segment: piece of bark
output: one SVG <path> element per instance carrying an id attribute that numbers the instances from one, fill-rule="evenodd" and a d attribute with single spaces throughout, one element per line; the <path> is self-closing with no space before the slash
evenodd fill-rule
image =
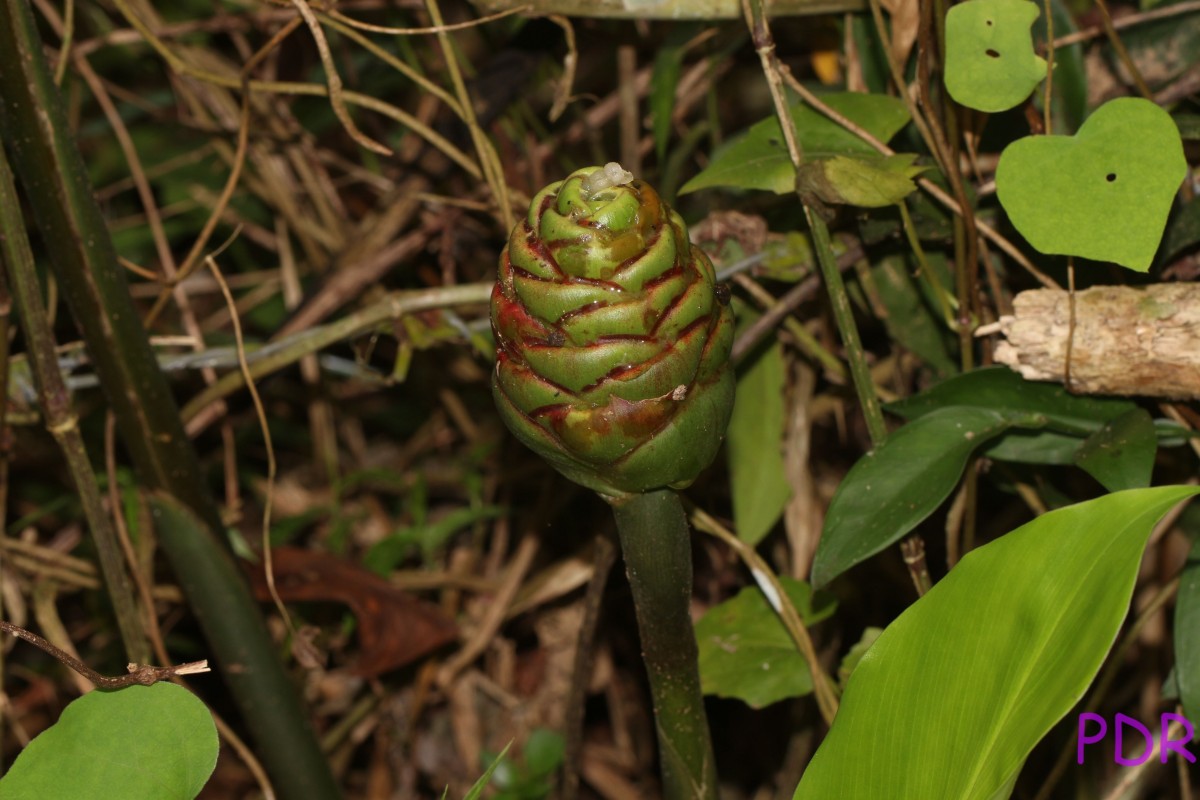
<path id="1" fill-rule="evenodd" d="M 1070 366 L 1070 390 L 1080 394 L 1147 396 L 1187 400 L 1200 398 L 1200 283 L 1167 283 L 1138 288 L 1113 286 L 1095 287 L 1075 293 L 1075 321 Z M 1070 314 L 1068 292 L 1061 290 L 1038 289 L 1020 293 L 1014 300 L 1014 315 L 1002 317 L 996 328 L 1008 339 L 996 345 L 994 359 L 1021 373 L 1026 379 L 1064 383 Z"/>

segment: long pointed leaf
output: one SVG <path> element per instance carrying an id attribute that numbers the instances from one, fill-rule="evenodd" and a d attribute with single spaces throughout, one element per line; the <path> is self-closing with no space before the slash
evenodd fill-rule
<path id="1" fill-rule="evenodd" d="M 820 588 L 846 570 L 892 544 L 914 528 L 944 501 L 960 478 L 969 455 L 983 443 L 1012 427 L 1017 421 L 994 411 L 965 407 L 941 408 L 917 419 L 890 435 L 883 445 L 860 459 L 846 476 L 830 504 L 821 539 L 814 558 L 811 578 L 814 588 Z M 1036 420 L 1025 420 L 1031 426 Z"/>
<path id="2" fill-rule="evenodd" d="M 1200 493 L 1197 487 L 1173 486 L 1126 491 L 1050 512 L 966 556 L 953 571 L 888 627 L 853 672 L 832 729 L 807 769 L 795 794 L 796 800 L 916 798 L 923 800 L 987 800 L 1002 796 L 1032 748 L 1079 700 L 1104 660 L 1127 612 L 1144 546 L 1156 522 L 1177 502 Z"/>

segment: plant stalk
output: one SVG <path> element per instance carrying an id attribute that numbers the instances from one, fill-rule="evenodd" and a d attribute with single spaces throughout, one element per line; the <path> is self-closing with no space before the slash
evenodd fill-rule
<path id="1" fill-rule="evenodd" d="M 149 661 L 149 647 L 139 619 L 120 544 L 102 501 L 101 495 L 58 362 L 53 332 L 44 303 L 13 177 L 4 149 L 0 146 L 0 229 L 7 232 L 0 242 L 0 279 L 4 271 L 11 285 L 45 424 L 61 448 L 97 550 L 98 558 L 128 660 L 140 664 Z"/>
<path id="2" fill-rule="evenodd" d="M 211 647 L 280 797 L 319 800 L 338 797 L 337 787 L 254 599 L 224 541 L 221 517 L 185 431 L 167 381 L 158 367 L 91 186 L 26 0 L 0 0 L 0 134 L 9 148 L 68 305 L 88 347 L 104 391 L 116 417 L 122 440 L 145 487 L 174 497 L 198 522 L 193 526 L 164 526 L 160 541 Z"/>
<path id="3" fill-rule="evenodd" d="M 690 531 L 680 499 L 673 490 L 663 489 L 612 502 L 628 578 L 632 589 L 644 659 L 649 678 L 662 765 L 664 797 L 668 800 L 717 800 L 717 780 L 713 750 L 700 687 L 697 644 L 689 610 L 692 587 L 692 568 Z"/>

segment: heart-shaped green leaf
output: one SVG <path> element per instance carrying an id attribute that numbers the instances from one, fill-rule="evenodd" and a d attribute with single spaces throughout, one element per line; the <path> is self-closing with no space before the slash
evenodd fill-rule
<path id="1" fill-rule="evenodd" d="M 115 691 L 93 691 L 73 701 L 64 709 L 58 722 L 43 732 L 24 749 L 0 784 L 0 796 L 7 800 L 45 800 L 49 798 L 88 798 L 92 800 L 128 800 L 132 798 L 193 798 L 200 792 L 215 767 L 218 751 L 218 739 L 212 716 L 204 704 L 185 688 L 169 683 L 159 683 L 149 686 L 135 685 Z"/>
<path id="2" fill-rule="evenodd" d="M 1187 167 L 1177 127 L 1168 114 L 1152 102 L 1139 98 L 1120 98 L 1104 104 L 1088 118 L 1075 136 L 1036 136 L 1016 140 L 1003 151 L 996 170 L 997 195 L 1014 226 L 1037 249 L 1046 254 L 1073 255 L 1100 261 L 1111 261 L 1139 272 L 1147 272 L 1162 236 L 1174 195 L 1184 178 Z"/>
<path id="3" fill-rule="evenodd" d="M 945 20 L 946 51 L 945 68 L 945 86 L 954 100 L 967 107 L 986 112 L 1004 111 L 1022 103 L 1047 76 L 1047 62 L 1034 53 L 1030 27 L 1040 14 L 1037 5 L 1029 0 L 969 0 L 949 8 Z"/>
<path id="4" fill-rule="evenodd" d="M 1096 674 L 1126 615 L 1144 546 L 1156 522 L 1177 502 L 1200 492 L 1196 487 L 1173 486 L 1122 492 L 1047 513 L 1007 535 L 968 554 L 943 580 L 890 624 L 852 673 L 832 729 L 808 766 L 795 793 L 795 800 L 877 800 L 881 798 L 919 798 L 923 800 L 988 800 L 1005 796 L 1026 756 L 1047 731 L 1074 706 Z"/>
<path id="5" fill-rule="evenodd" d="M 681 187 L 679 195 L 706 188 L 719 187 L 769 190 L 783 195 L 794 192 L 796 172 L 790 159 L 778 120 L 773 116 L 754 125 L 715 154 L 708 167 Z M 799 105 L 792 108 L 792 115 L 805 159 L 818 159 L 842 155 L 876 156 L 877 152 L 859 137 L 806 106 Z M 887 141 L 909 121 L 908 113 L 902 100 L 878 94 L 841 93 L 821 96 L 826 104 L 881 141 Z"/>

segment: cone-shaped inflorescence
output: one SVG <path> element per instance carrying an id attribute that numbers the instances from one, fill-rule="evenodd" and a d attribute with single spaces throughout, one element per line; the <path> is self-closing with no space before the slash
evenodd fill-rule
<path id="1" fill-rule="evenodd" d="M 501 259 L 490 311 L 498 345 L 494 390 L 499 411 L 514 434 L 572 480 L 612 498 L 668 486 L 680 489 L 692 482 L 716 455 L 732 409 L 734 379 L 728 363 L 733 331 L 732 312 L 717 294 L 713 266 L 704 253 L 690 245 L 683 220 L 649 186 L 612 163 L 580 170 L 536 194 L 526 219 L 516 226 Z"/>

